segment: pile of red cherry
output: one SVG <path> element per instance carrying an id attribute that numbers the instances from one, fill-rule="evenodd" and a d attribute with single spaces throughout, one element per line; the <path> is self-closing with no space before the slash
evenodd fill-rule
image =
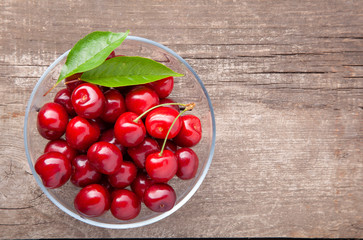
<path id="1" fill-rule="evenodd" d="M 83 82 L 79 78 L 82 74 L 76 74 L 66 79 L 66 87 L 57 93 L 53 102 L 47 103 L 40 109 L 37 118 L 37 128 L 41 136 L 49 140 L 44 150 L 44 154 L 38 158 L 35 164 L 35 169 L 41 178 L 45 187 L 50 188 L 59 188 L 69 180 L 75 185 L 82 188 L 74 199 L 74 207 L 81 214 L 88 217 L 95 217 L 101 215 L 110 209 L 113 216 L 121 220 L 129 220 L 135 218 L 140 213 L 142 201 L 149 209 L 158 212 L 164 212 L 169 210 L 174 206 L 176 199 L 175 191 L 167 182 L 175 176 L 185 180 L 192 179 L 196 175 L 199 161 L 197 155 L 190 147 L 194 146 L 200 141 L 202 132 L 201 125 L 199 118 L 193 115 L 183 115 L 177 118 L 181 110 L 178 105 L 170 105 L 157 107 L 141 116 L 147 110 L 160 104 L 175 103 L 167 98 L 173 89 L 174 81 L 172 76 L 152 83 L 134 86 L 122 87 L 112 89 Z M 169 131 L 167 138 L 163 147 L 164 140 Z M 65 140 L 61 138 L 65 133 Z"/>

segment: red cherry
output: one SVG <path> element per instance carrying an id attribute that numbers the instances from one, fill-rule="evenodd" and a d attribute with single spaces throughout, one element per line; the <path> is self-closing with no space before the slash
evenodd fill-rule
<path id="1" fill-rule="evenodd" d="M 164 99 L 160 99 L 160 104 L 173 103 L 174 103 L 176 102 L 171 99 L 167 98 L 162 98 Z M 180 109 L 178 105 L 168 105 L 164 107 L 169 107 L 174 109 L 178 111 L 179 113 L 180 111 Z"/>
<path id="2" fill-rule="evenodd" d="M 165 212 L 171 209 L 172 209 L 175 204 L 176 200 L 176 195 L 174 189 L 169 185 L 165 183 L 156 183 L 147 188 L 144 194 L 144 202 L 147 207 L 153 211 L 158 212 Z"/>
<path id="3" fill-rule="evenodd" d="M 104 95 L 106 100 L 106 103 L 104 111 L 101 117 L 104 121 L 111 123 L 114 123 L 120 115 L 126 111 L 125 103 L 122 94 L 118 91 L 114 89 L 109 89 L 111 90 L 106 91 Z"/>
<path id="4" fill-rule="evenodd" d="M 128 148 L 127 151 L 129 155 L 138 168 L 144 168 L 145 166 L 146 157 L 150 154 L 153 153 L 160 151 L 158 143 L 153 139 L 149 137 L 145 137 L 143 141 L 138 145 L 137 146 Z"/>
<path id="5" fill-rule="evenodd" d="M 57 152 L 49 152 L 44 154 L 38 158 L 35 164 L 35 169 L 41 178 L 44 186 L 51 189 L 59 187 L 63 185 L 67 182 L 71 175 L 71 163 L 69 159 L 61 153 Z"/>
<path id="6" fill-rule="evenodd" d="M 141 171 L 139 171 L 134 181 L 132 182 L 131 187 L 132 191 L 139 197 L 142 202 L 143 200 L 143 196 L 146 189 L 154 183 L 154 181 L 145 173 Z"/>
<path id="7" fill-rule="evenodd" d="M 80 190 L 76 197 L 74 201 L 74 206 L 77 211 L 82 215 L 89 217 L 96 217 L 101 216 L 104 212 L 108 210 L 110 205 L 110 198 L 109 194 L 106 189 L 102 186 L 98 184 L 91 184 Z"/>
<path id="8" fill-rule="evenodd" d="M 69 115 L 71 116 L 75 116 L 76 114 L 73 107 L 71 100 L 71 92 L 66 88 L 64 88 L 57 92 L 56 96 L 55 94 L 54 102 L 59 104 L 63 106 L 66 110 Z"/>
<path id="9" fill-rule="evenodd" d="M 141 115 L 144 112 L 150 108 L 155 106 L 159 104 L 159 98 L 157 94 L 151 89 L 147 87 L 143 86 L 137 86 L 133 88 L 127 93 L 125 100 L 126 108 L 128 111 L 136 113 L 137 115 Z"/>
<path id="10" fill-rule="evenodd" d="M 121 115 L 120 116 L 117 120 L 114 127 L 114 133 L 116 138 L 121 144 L 122 145 L 126 147 L 131 147 L 136 146 L 142 142 L 146 134 L 145 126 L 144 125 L 141 119 L 139 119 L 136 124 L 134 121 L 138 116 L 138 115 L 132 112 L 126 112 Z"/>
<path id="11" fill-rule="evenodd" d="M 106 59 L 107 60 L 115 57 L 116 56 L 115 51 L 112 51 Z"/>
<path id="12" fill-rule="evenodd" d="M 137 169 L 135 165 L 131 162 L 126 162 L 124 161 L 117 172 L 113 174 L 108 176 L 108 180 L 113 187 L 118 188 L 124 188 L 130 185 L 132 182 L 136 177 L 137 173 Z"/>
<path id="13" fill-rule="evenodd" d="M 122 190 L 117 190 L 112 194 L 113 198 L 111 206 L 111 211 L 112 215 L 118 219 L 123 220 L 129 220 L 134 218 L 138 216 L 140 212 L 141 208 L 141 203 L 139 199 L 136 195 L 136 194 L 130 191 L 125 189 L 120 189 Z"/>
<path id="14" fill-rule="evenodd" d="M 182 148 L 178 150 L 177 150 L 175 154 L 177 159 L 178 167 L 178 169 L 176 175 L 181 179 L 186 180 L 194 178 L 196 174 L 198 169 L 199 161 L 198 157 L 194 151 L 192 149 L 188 148 Z"/>
<path id="15" fill-rule="evenodd" d="M 148 82 L 147 86 L 154 90 L 160 98 L 165 98 L 169 96 L 173 89 L 174 84 L 174 80 L 172 76 L 153 82 L 149 83 Z"/>
<path id="16" fill-rule="evenodd" d="M 173 142 L 171 140 L 167 140 L 166 144 L 165 145 L 164 149 L 172 151 L 174 154 L 177 150 L 177 145 Z M 160 149 L 162 148 L 164 141 L 164 139 L 156 139 L 156 140 L 158 144 Z"/>
<path id="17" fill-rule="evenodd" d="M 55 140 L 61 137 L 64 133 L 66 129 L 68 121 L 68 115 L 64 107 L 57 103 L 46 103 L 40 110 L 37 116 L 37 128 L 41 136 L 49 140 Z"/>
<path id="18" fill-rule="evenodd" d="M 119 143 L 114 134 L 114 129 L 112 128 L 113 129 L 109 129 L 103 132 L 102 133 L 99 139 L 99 141 L 109 142 L 109 143 L 113 144 L 119 148 L 123 155 L 126 153 L 126 147 L 123 146 Z"/>
<path id="19" fill-rule="evenodd" d="M 174 153 L 168 150 L 164 150 L 162 156 L 159 155 L 160 152 L 153 153 L 149 155 L 146 159 L 145 166 L 145 168 L 148 174 L 151 178 L 157 182 L 167 182 L 172 178 L 173 178 L 176 173 L 178 168 L 177 163 L 176 157 L 175 157 Z"/>
<path id="20" fill-rule="evenodd" d="M 176 137 L 175 136 L 174 141 L 178 146 L 185 147 L 190 147 L 194 146 L 200 142 L 202 135 L 202 130 L 201 123 L 199 118 L 193 115 L 183 115 L 185 116 L 181 116 L 181 127 L 180 131 Z"/>
<path id="21" fill-rule="evenodd" d="M 65 140 L 59 139 L 60 140 L 55 140 L 49 141 L 45 147 L 44 152 L 44 153 L 51 152 L 58 152 L 62 154 L 67 157 L 71 162 L 75 156 L 76 158 L 77 152 L 77 151 L 68 145 L 68 144 Z"/>
<path id="22" fill-rule="evenodd" d="M 79 187 L 84 187 L 90 184 L 99 182 L 101 180 L 102 174 L 98 172 L 97 171 L 90 163 L 86 155 L 79 155 L 73 159 L 72 164 L 73 165 L 72 170 L 71 182 L 75 185 Z"/>
<path id="23" fill-rule="evenodd" d="M 81 117 L 77 116 L 70 120 L 70 121 L 67 127 L 66 132 L 66 140 L 69 145 L 74 148 L 78 150 L 87 150 L 89 146 L 96 142 L 99 137 L 100 133 L 100 131 L 97 125 L 93 124 L 93 125 L 85 119 Z"/>
<path id="24" fill-rule="evenodd" d="M 121 151 L 114 145 L 110 143 L 106 142 L 98 142 L 96 143 L 95 143 L 89 148 L 87 152 L 87 156 L 91 164 L 100 172 L 106 174 L 114 174 L 120 169 L 123 159 Z"/>
<path id="25" fill-rule="evenodd" d="M 179 113 L 175 110 L 171 108 L 167 107 L 160 107 L 151 111 L 147 116 L 145 123 L 146 129 L 147 131 L 152 137 L 161 139 L 165 139 L 167 133 L 173 122 L 178 115 Z M 181 128 L 181 122 L 180 118 L 178 118 L 172 128 L 168 136 L 168 139 L 174 138 L 179 132 Z"/>
<path id="26" fill-rule="evenodd" d="M 99 117 L 103 113 L 105 104 L 105 98 L 101 90 L 95 85 L 89 83 L 85 83 L 78 86 L 73 92 L 71 98 L 72 104 L 76 113 L 80 116 L 89 119 L 95 118 Z"/>
<path id="27" fill-rule="evenodd" d="M 81 76 L 84 73 L 77 73 L 75 74 L 70 76 L 65 79 L 65 83 L 68 90 L 72 93 L 76 87 L 80 85 L 81 84 L 85 83 L 85 82 L 80 80 Z"/>

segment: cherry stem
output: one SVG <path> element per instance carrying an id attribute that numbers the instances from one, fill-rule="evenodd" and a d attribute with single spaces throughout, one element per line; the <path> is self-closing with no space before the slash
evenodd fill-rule
<path id="1" fill-rule="evenodd" d="M 173 126 L 177 120 L 184 112 L 192 110 L 195 106 L 195 103 L 192 103 L 188 104 L 183 104 L 185 105 L 185 109 L 181 112 L 178 115 L 174 120 L 169 129 L 164 140 L 161 150 L 159 154 L 160 158 L 162 156 L 167 140 L 172 128 L 173 128 Z"/>
<path id="2" fill-rule="evenodd" d="M 160 104 L 149 109 L 144 112 L 135 119 L 133 121 L 136 123 L 145 115 L 151 111 L 159 107 L 173 105 L 177 105 L 186 107 L 188 107 L 186 106 L 190 104 L 174 103 L 166 103 L 164 104 Z"/>
<path id="3" fill-rule="evenodd" d="M 67 81 L 64 83 L 65 85 L 73 83 L 79 81 L 81 81 L 81 78 L 79 78 L 69 81 Z"/>
<path id="4" fill-rule="evenodd" d="M 53 90 L 60 82 L 58 82 L 54 84 L 43 96 L 45 96 Z"/>

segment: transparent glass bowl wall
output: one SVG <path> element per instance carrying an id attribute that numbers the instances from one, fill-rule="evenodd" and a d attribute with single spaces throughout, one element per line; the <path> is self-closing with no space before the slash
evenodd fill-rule
<path id="1" fill-rule="evenodd" d="M 177 195 L 177 200 L 173 209 L 164 213 L 157 213 L 147 209 L 142 203 L 142 209 L 140 214 L 137 218 L 127 221 L 122 221 L 113 217 L 109 211 L 102 216 L 94 218 L 89 218 L 79 215 L 74 208 L 73 201 L 80 188 L 76 187 L 68 181 L 65 185 L 57 189 L 48 189 L 44 187 L 41 180 L 34 170 L 34 165 L 37 159 L 43 152 L 45 146 L 48 141 L 40 136 L 36 128 L 37 111 L 46 103 L 52 101 L 57 91 L 65 87 L 63 83 L 59 84 L 51 93 L 44 97 L 44 93 L 51 88 L 58 78 L 60 70 L 65 62 L 68 52 L 59 57 L 45 72 L 34 88 L 27 106 L 24 127 L 24 140 L 26 153 L 29 164 L 36 181 L 48 198 L 57 206 L 65 212 L 75 218 L 89 224 L 101 227 L 121 229 L 137 227 L 143 226 L 160 220 L 168 216 L 177 210 L 189 200 L 199 187 L 204 179 L 211 163 L 214 150 L 215 140 L 215 120 L 211 101 L 203 84 L 195 72 L 181 57 L 171 50 L 160 44 L 143 38 L 129 36 L 115 52 L 122 55 L 148 57 L 165 65 L 177 72 L 186 75 L 174 79 L 174 89 L 172 93 L 169 97 L 177 102 L 185 103 L 196 102 L 196 107 L 190 112 L 184 114 L 192 114 L 197 116 L 201 119 L 203 133 L 202 138 L 199 144 L 193 148 L 199 158 L 199 166 L 197 174 L 194 179 L 185 181 L 175 177 L 168 183 L 174 188 Z"/>

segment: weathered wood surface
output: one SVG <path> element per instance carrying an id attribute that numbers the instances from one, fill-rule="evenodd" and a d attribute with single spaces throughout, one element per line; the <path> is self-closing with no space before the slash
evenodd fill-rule
<path id="1" fill-rule="evenodd" d="M 363 237 L 363 1 L 230 1 L 226 0 L 204 1 L 46 1 L 1 0 L 0 5 L 0 132 L 0 238 L 156 237 Z M 43 194 L 30 173 L 23 146 L 23 123 L 26 104 L 34 85 L 46 67 L 84 35 L 95 30 L 121 31 L 129 28 L 133 35 L 145 37 L 165 44 L 185 58 L 195 69 L 204 82 L 214 104 L 217 126 L 217 145 L 212 165 L 204 183 L 191 200 L 173 215 L 157 223 L 142 228 L 127 230 L 109 230 L 89 226 L 70 217 L 53 205 Z"/>

